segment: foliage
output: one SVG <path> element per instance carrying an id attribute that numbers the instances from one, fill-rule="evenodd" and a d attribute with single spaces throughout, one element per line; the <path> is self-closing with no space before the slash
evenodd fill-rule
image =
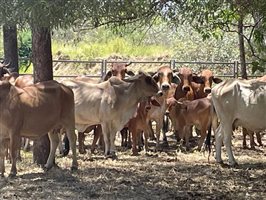
<path id="1" fill-rule="evenodd" d="M 25 72 L 27 71 L 31 63 L 32 48 L 30 47 L 32 46 L 31 33 L 29 30 L 26 30 L 19 32 L 18 37 L 18 53 L 20 58 L 23 59 L 27 59 L 25 60 L 20 60 L 20 68 L 19 66 L 20 71 Z"/>
<path id="2" fill-rule="evenodd" d="M 80 58 L 87 59 L 106 58 L 114 53 L 126 57 L 149 57 L 149 58 L 165 56 L 182 61 L 220 61 L 224 62 L 236 60 L 238 59 L 237 46 L 237 42 L 234 34 L 227 33 L 222 39 L 211 38 L 208 40 L 202 40 L 201 35 L 194 31 L 192 27 L 188 25 L 179 26 L 178 28 L 173 28 L 162 22 L 151 27 L 146 27 L 146 30 L 138 30 L 130 33 L 123 30 L 117 32 L 113 32 L 112 29 L 103 27 L 101 28 L 79 32 L 58 30 L 53 32 L 53 53 L 54 55 L 59 51 L 73 59 Z"/>

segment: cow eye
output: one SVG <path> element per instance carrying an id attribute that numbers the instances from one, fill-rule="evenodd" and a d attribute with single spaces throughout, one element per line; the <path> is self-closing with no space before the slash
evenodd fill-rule
<path id="1" fill-rule="evenodd" d="M 149 84 L 153 83 L 152 82 L 152 77 L 148 76 L 145 78 L 145 81 Z"/>

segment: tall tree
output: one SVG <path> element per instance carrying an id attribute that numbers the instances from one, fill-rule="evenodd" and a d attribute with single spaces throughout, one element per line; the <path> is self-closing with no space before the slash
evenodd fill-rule
<path id="1" fill-rule="evenodd" d="M 33 25 L 32 28 L 32 53 L 33 57 L 34 75 L 34 82 L 36 83 L 38 82 L 52 80 L 53 78 L 52 62 L 51 39 L 50 29 L 47 27 L 40 27 Z M 37 164 L 44 165 L 46 162 L 48 158 L 50 150 L 50 144 L 49 140 L 48 135 L 46 135 L 34 141 L 33 152 L 33 159 Z"/>
<path id="2" fill-rule="evenodd" d="M 6 24 L 4 25 L 3 26 L 3 30 L 4 56 L 4 61 L 7 63 L 9 63 L 9 68 L 11 72 L 18 72 L 18 54 L 17 35 L 17 29 L 16 25 L 10 25 Z"/>

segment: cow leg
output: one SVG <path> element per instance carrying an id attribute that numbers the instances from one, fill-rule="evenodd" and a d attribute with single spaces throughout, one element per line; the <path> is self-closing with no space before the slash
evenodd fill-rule
<path id="1" fill-rule="evenodd" d="M 263 146 L 261 137 L 261 133 L 259 132 L 255 132 L 258 144 L 260 145 L 258 146 Z"/>
<path id="2" fill-rule="evenodd" d="M 110 154 L 113 159 L 114 159 L 118 156 L 116 156 L 115 147 L 115 142 L 116 132 L 110 132 Z"/>
<path id="3" fill-rule="evenodd" d="M 255 149 L 256 144 L 254 138 L 254 132 L 252 131 L 248 131 L 248 133 L 250 137 L 250 145 L 251 149 Z"/>
<path id="4" fill-rule="evenodd" d="M 198 144 L 198 150 L 200 151 L 202 147 L 207 134 L 207 127 L 201 127 L 201 131 L 200 138 Z"/>
<path id="5" fill-rule="evenodd" d="M 76 142 L 77 138 L 75 132 L 74 123 L 71 127 L 67 127 L 66 129 L 66 133 L 69 139 L 71 151 L 72 151 L 72 165 L 71 170 L 77 170 L 78 168 L 77 156 L 76 149 Z"/>
<path id="6" fill-rule="evenodd" d="M 49 156 L 46 163 L 44 167 L 48 170 L 54 165 L 55 155 L 56 149 L 59 143 L 59 138 L 57 134 L 52 131 L 51 130 L 48 134 L 50 142 L 50 149 Z"/>
<path id="7" fill-rule="evenodd" d="M 25 143 L 23 147 L 23 150 L 27 152 L 31 151 L 30 150 L 30 139 L 26 138 L 24 138 Z"/>
<path id="8" fill-rule="evenodd" d="M 134 126 L 132 130 L 131 129 L 132 141 L 132 154 L 133 156 L 137 156 L 138 155 L 137 146 L 136 148 L 137 142 L 137 135 L 138 133 L 135 126 Z"/>
<path id="9" fill-rule="evenodd" d="M 219 163 L 223 163 L 221 156 L 221 151 L 223 140 L 223 134 L 221 125 L 221 123 L 215 131 L 215 141 L 216 157 L 215 155 L 216 159 L 216 162 Z"/>
<path id="10" fill-rule="evenodd" d="M 148 142 L 148 137 L 149 137 L 147 132 L 145 130 L 144 132 L 144 148 L 145 152 L 148 152 L 149 151 Z"/>
<path id="11" fill-rule="evenodd" d="M 246 139 L 247 134 L 248 134 L 246 129 L 244 128 L 242 129 L 243 139 L 243 148 L 246 149 L 247 148 Z"/>
<path id="12" fill-rule="evenodd" d="M 185 143 L 186 151 L 188 151 L 190 147 L 189 144 L 189 140 L 191 136 L 191 127 L 189 126 L 187 126 L 183 128 L 182 133 L 183 136 L 181 137 L 185 138 Z"/>
<path id="13" fill-rule="evenodd" d="M 12 133 L 10 139 L 10 146 L 9 144 L 10 150 L 11 167 L 11 170 L 9 176 L 12 177 L 16 176 L 17 172 L 16 164 L 17 160 L 18 153 L 17 153 L 20 147 L 20 144 L 21 140 L 19 135 L 18 137 L 18 133 Z"/>
<path id="14" fill-rule="evenodd" d="M 225 125 L 223 126 L 224 130 L 223 135 L 224 142 L 226 149 L 229 159 L 229 165 L 233 166 L 237 165 L 237 164 L 234 157 L 232 150 L 232 125 Z"/>
<path id="15" fill-rule="evenodd" d="M 152 127 L 152 123 L 150 119 L 148 122 L 147 122 L 149 127 L 151 130 L 151 132 L 149 132 L 149 136 L 150 140 L 155 141 L 153 140 L 157 140 L 156 139 L 154 135 L 154 132 Z"/>
<path id="16" fill-rule="evenodd" d="M 166 146 L 168 146 L 168 143 L 167 139 L 166 134 L 169 130 L 169 118 L 165 115 L 164 115 L 162 124 L 163 136 L 163 140 Z"/>
<path id="17" fill-rule="evenodd" d="M 161 123 L 156 121 L 156 149 L 159 150 L 160 144 L 160 135 L 161 127 L 159 123 Z"/>
<path id="18" fill-rule="evenodd" d="M 85 133 L 83 132 L 78 132 L 78 138 L 79 148 L 79 152 L 80 154 L 84 154 L 86 152 L 85 147 L 85 143 L 84 145 L 85 139 Z"/>
<path id="19" fill-rule="evenodd" d="M 108 127 L 107 129 L 107 125 L 103 124 L 100 126 L 102 126 L 102 130 L 103 136 L 105 147 L 105 155 L 107 158 L 110 154 L 110 133 Z"/>
<path id="20" fill-rule="evenodd" d="M 0 174 L 1 172 L 0 176 L 3 177 L 4 177 L 5 169 L 5 161 L 6 153 L 8 146 L 7 141 L 3 139 L 1 139 L 0 142 Z"/>
<path id="21" fill-rule="evenodd" d="M 94 150 L 95 152 L 97 142 L 99 141 L 102 135 L 102 132 L 101 125 L 97 125 L 94 129 L 94 133 L 93 140 L 91 147 L 91 152 L 94 153 Z"/>

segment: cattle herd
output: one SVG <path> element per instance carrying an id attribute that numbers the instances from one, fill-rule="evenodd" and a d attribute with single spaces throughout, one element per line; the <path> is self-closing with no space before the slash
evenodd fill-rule
<path id="1" fill-rule="evenodd" d="M 114 63 L 102 81 L 86 77 L 78 77 L 60 82 L 54 81 L 46 81 L 34 84 L 32 75 L 20 76 L 16 73 L 10 73 L 4 64 L 0 64 L 0 104 L 1 108 L 0 125 L 0 174 L 4 177 L 5 169 L 5 159 L 8 153 L 11 163 L 11 169 L 10 176 L 17 176 L 16 162 L 21 145 L 21 138 L 35 139 L 48 133 L 51 145 L 50 153 L 45 168 L 50 169 L 53 165 L 57 147 L 62 142 L 60 135 L 65 134 L 64 143 L 70 146 L 72 153 L 72 169 L 78 169 L 76 150 L 76 129 L 78 133 L 78 144 L 80 153 L 85 153 L 84 133 L 94 130 L 94 138 L 91 148 L 92 153 L 96 147 L 97 142 L 102 142 L 104 146 L 104 153 L 106 157 L 116 158 L 116 152 L 115 145 L 116 133 L 120 131 L 122 136 L 122 145 L 132 145 L 132 154 L 137 156 L 143 143 L 144 150 L 149 151 L 148 139 L 156 138 L 156 149 L 158 150 L 162 144 L 160 139 L 163 132 L 163 142 L 168 145 L 166 134 L 170 123 L 175 134 L 176 140 L 187 149 L 191 148 L 190 141 L 194 128 L 200 137 L 196 148 L 202 151 L 206 138 L 206 144 L 210 144 L 210 135 L 212 131 L 215 136 L 216 162 L 222 163 L 221 154 L 221 148 L 224 143 L 229 159 L 229 164 L 234 167 L 237 163 L 233 155 L 231 142 L 233 130 L 239 126 L 243 126 L 243 134 L 251 136 L 251 146 L 254 146 L 254 131 L 260 137 L 259 132 L 266 129 L 266 76 L 257 79 L 245 80 L 234 79 L 222 80 L 214 76 L 212 70 L 206 69 L 197 74 L 192 73 L 191 69 L 187 67 L 182 67 L 177 70 L 173 70 L 167 66 L 161 66 L 156 72 L 150 73 L 141 72 L 135 74 L 127 69 L 128 63 Z M 64 154 L 69 152 L 66 146 Z M 156 125 L 154 133 L 152 125 Z M 212 88 L 213 83 L 217 84 Z"/>

